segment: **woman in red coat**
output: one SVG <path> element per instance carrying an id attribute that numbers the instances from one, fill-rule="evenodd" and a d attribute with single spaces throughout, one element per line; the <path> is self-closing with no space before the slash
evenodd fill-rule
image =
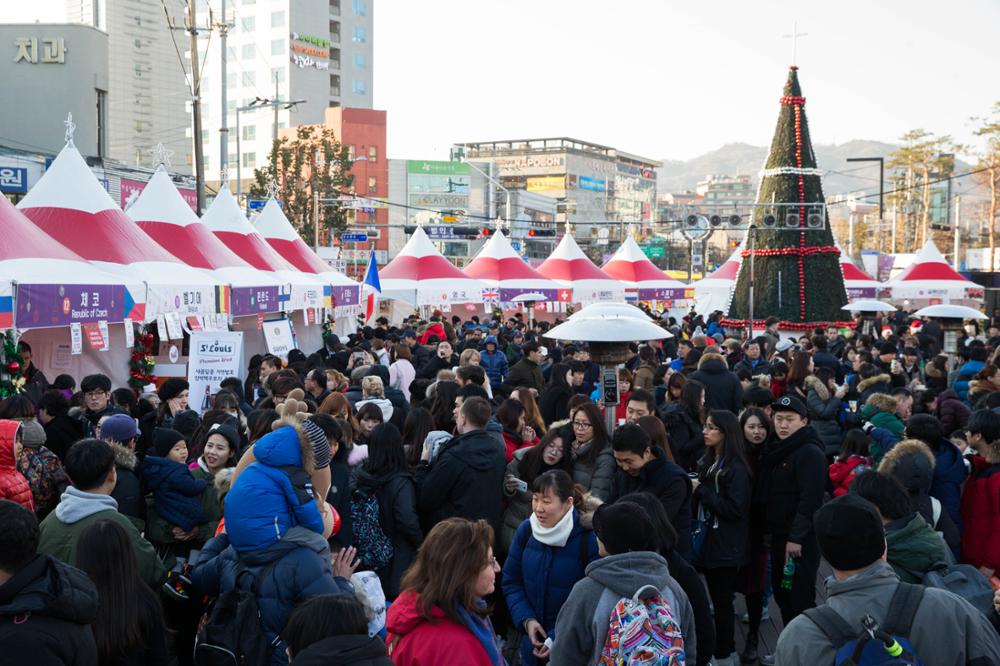
<path id="1" fill-rule="evenodd" d="M 17 469 L 17 461 L 22 447 L 20 429 L 20 422 L 9 420 L 0 420 L 0 498 L 16 502 L 34 512 L 35 508 L 33 497 L 28 481 Z"/>
<path id="2" fill-rule="evenodd" d="M 523 405 L 518 399 L 508 398 L 500 406 L 496 413 L 496 417 L 503 429 L 503 435 L 506 451 L 506 462 L 510 463 L 516 450 L 533 446 L 538 444 L 540 440 L 533 428 L 526 423 L 526 411 Z"/>
<path id="3" fill-rule="evenodd" d="M 465 666 L 503 666 L 505 662 L 501 654 L 483 597 L 493 592 L 499 567 L 493 553 L 493 530 L 485 520 L 471 521 L 459 518 L 451 518 L 438 523 L 427 535 L 417 554 L 417 559 L 407 572 L 401 584 L 403 592 L 390 607 L 387 616 L 387 643 L 394 666 L 427 666 L 439 664 L 461 664 Z"/>

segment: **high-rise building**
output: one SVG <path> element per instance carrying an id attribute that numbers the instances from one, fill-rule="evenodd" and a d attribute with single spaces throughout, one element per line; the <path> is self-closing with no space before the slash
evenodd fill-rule
<path id="1" fill-rule="evenodd" d="M 173 170 L 188 173 L 192 172 L 192 146 L 189 129 L 191 122 L 187 102 L 190 95 L 178 54 L 186 51 L 186 34 L 170 30 L 164 8 L 182 24 L 184 2 L 177 0 L 67 0 L 67 17 L 70 22 L 93 26 L 108 34 L 108 100 L 107 104 L 108 144 L 107 156 L 130 165 L 150 165 L 153 161 L 148 151 L 161 142 L 174 153 L 171 162 Z"/>
<path id="2" fill-rule="evenodd" d="M 227 58 L 228 175 L 234 186 L 238 171 L 246 194 L 254 169 L 265 165 L 278 129 L 303 125 L 324 124 L 328 107 L 373 108 L 373 26 L 374 0 L 226 0 L 226 13 L 232 26 L 228 33 Z M 219 182 L 221 157 L 218 129 L 222 121 L 220 42 L 218 34 L 202 36 L 204 71 L 201 90 L 207 182 Z M 278 105 L 275 128 L 275 107 L 266 103 L 274 99 L 299 103 Z M 221 0 L 210 0 L 215 15 L 221 17 Z"/>

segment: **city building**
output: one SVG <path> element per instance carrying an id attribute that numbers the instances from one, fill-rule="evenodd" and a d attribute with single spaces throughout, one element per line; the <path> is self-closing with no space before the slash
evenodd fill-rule
<path id="1" fill-rule="evenodd" d="M 609 147 L 564 137 L 456 144 L 451 155 L 485 170 L 497 181 L 496 189 L 540 195 L 554 201 L 556 205 L 555 225 L 572 224 L 577 242 L 601 246 L 624 239 L 629 225 L 647 226 L 653 222 L 656 202 L 656 172 L 659 162 Z M 543 245 L 551 249 L 552 241 L 531 241 L 528 246 Z M 497 210 L 501 211 L 502 197 L 498 197 Z"/>
<path id="2" fill-rule="evenodd" d="M 351 173 L 354 178 L 353 192 L 345 192 L 342 197 L 351 207 L 349 233 L 364 233 L 366 241 L 342 243 L 340 239 L 327 237 L 320 242 L 328 248 L 335 246 L 336 250 L 325 249 L 320 254 L 324 259 L 343 262 L 337 266 L 352 277 L 363 274 L 373 242 L 378 264 L 383 265 L 389 261 L 388 209 L 385 203 L 389 195 L 389 169 L 386 154 L 386 111 L 361 108 L 327 107 L 325 111 L 322 125 L 333 130 L 354 161 Z M 294 136 L 296 128 L 279 129 L 279 136 Z M 305 239 L 311 245 L 313 239 Z"/>
<path id="3" fill-rule="evenodd" d="M 697 184 L 695 192 L 703 197 L 702 204 L 707 208 L 717 207 L 719 212 L 723 212 L 726 207 L 732 207 L 754 203 L 756 195 L 756 183 L 751 181 L 750 175 L 739 175 L 732 177 L 726 175 L 714 174 L 708 176 Z"/>
<path id="4" fill-rule="evenodd" d="M 179 25 L 183 24 L 182 2 L 157 0 L 66 0 L 67 16 L 70 22 L 93 26 L 107 33 L 108 46 L 107 157 L 135 166 L 152 165 L 151 148 L 161 143 L 173 153 L 172 168 L 188 173 L 193 172 L 193 147 L 190 137 L 191 116 L 189 106 L 190 91 L 179 56 L 187 51 L 187 34 L 171 30 L 164 9 L 168 9 Z M 82 56 L 84 52 L 77 50 L 67 57 Z"/>
<path id="5" fill-rule="evenodd" d="M 276 135 L 281 128 L 325 123 L 328 107 L 373 108 L 373 30 L 374 0 L 227 0 L 227 14 L 231 25 L 227 39 L 226 112 L 228 120 L 228 173 L 235 190 L 235 178 L 239 170 L 244 195 L 252 181 L 254 169 L 266 164 Z M 218 129 L 222 123 L 220 44 L 218 34 L 201 36 L 204 77 L 202 81 L 202 112 L 204 132 L 206 182 L 212 187 L 217 186 L 222 168 Z M 221 16 L 220 0 L 211 0 L 213 10 Z M 271 105 L 271 100 L 285 100 L 285 104 Z"/>
<path id="6" fill-rule="evenodd" d="M 107 157 L 109 84 L 108 79 L 108 34 L 91 27 L 82 25 L 33 23 L 29 24 L 0 24 L 0 41 L 4 55 L 0 62 L 0 77 L 8 93 L 0 109 L 0 192 L 16 201 L 27 192 L 42 175 L 49 159 L 63 147 L 67 114 L 72 113 L 75 126 L 75 143 L 83 155 L 89 158 Z M 54 102 L 53 91 L 59 91 L 58 102 Z"/>

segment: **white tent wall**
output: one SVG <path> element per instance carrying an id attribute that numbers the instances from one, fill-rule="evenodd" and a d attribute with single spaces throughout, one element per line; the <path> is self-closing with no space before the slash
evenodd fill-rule
<path id="1" fill-rule="evenodd" d="M 263 332 L 257 329 L 257 316 L 247 316 L 233 318 L 232 331 L 244 331 L 244 349 L 243 353 L 244 367 L 248 364 L 251 357 L 256 354 L 266 354 L 267 350 Z M 292 313 L 292 324 L 296 339 L 296 346 L 307 355 L 317 351 L 323 346 L 322 335 L 322 328 L 321 324 L 306 325 L 305 314 L 302 310 Z M 275 315 L 265 316 L 266 321 Z"/>
<path id="2" fill-rule="evenodd" d="M 127 387 L 129 364 L 132 349 L 126 348 L 124 328 L 121 323 L 109 324 L 110 346 L 108 351 L 96 351 L 90 348 L 85 338 L 83 342 L 83 353 L 78 355 L 70 355 L 70 328 L 65 327 L 25 330 L 19 339 L 28 343 L 32 347 L 33 362 L 45 375 L 50 382 L 59 374 L 69 374 L 79 382 L 86 375 L 100 373 L 107 375 L 111 380 L 114 388 Z"/>

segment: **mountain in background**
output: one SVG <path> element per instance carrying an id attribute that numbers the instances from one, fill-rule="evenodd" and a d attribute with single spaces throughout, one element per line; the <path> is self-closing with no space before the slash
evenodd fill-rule
<path id="1" fill-rule="evenodd" d="M 733 143 L 687 161 L 664 160 L 658 171 L 657 195 L 695 189 L 697 183 L 710 174 L 723 174 L 731 176 L 750 175 L 752 182 L 757 183 L 768 153 L 768 147 L 750 145 L 743 143 Z M 899 145 L 867 140 L 853 140 L 839 145 L 814 144 L 818 167 L 824 171 L 823 190 L 826 197 L 833 195 L 863 190 L 870 192 L 878 192 L 878 163 L 849 163 L 845 160 L 850 157 L 886 157 Z M 970 168 L 965 162 L 956 161 L 956 172 L 962 172 Z M 886 189 L 891 188 L 887 180 Z"/>

